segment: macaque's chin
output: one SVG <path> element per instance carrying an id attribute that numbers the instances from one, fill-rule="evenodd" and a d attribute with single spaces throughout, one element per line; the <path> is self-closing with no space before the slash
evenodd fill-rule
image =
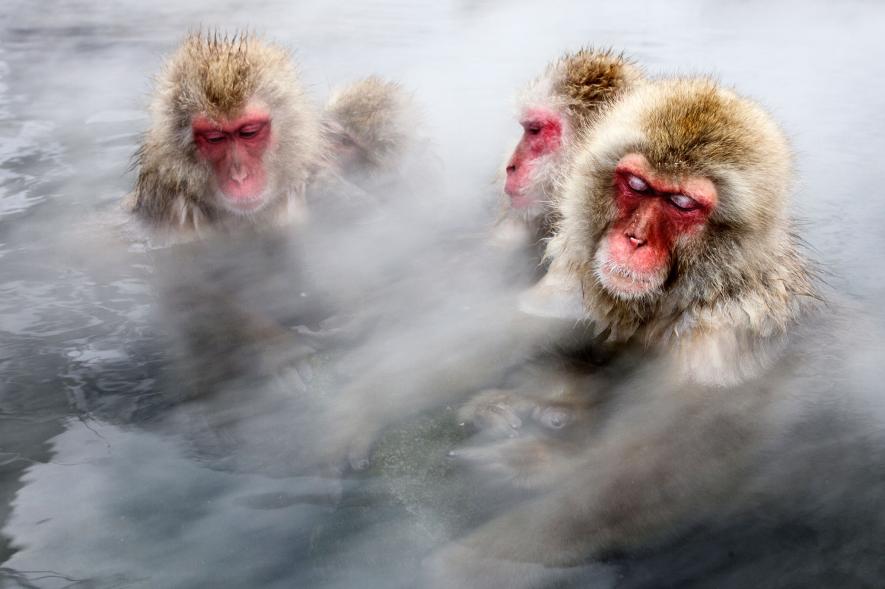
<path id="1" fill-rule="evenodd" d="M 537 199 L 520 192 L 508 192 L 512 208 L 517 209 L 530 209 L 538 205 Z"/>
<path id="2" fill-rule="evenodd" d="M 626 265 L 616 263 L 603 252 L 599 252 L 596 257 L 596 268 L 595 273 L 602 287 L 611 295 L 622 300 L 634 300 L 652 297 L 660 293 L 667 276 L 667 271 L 664 267 L 652 272 L 639 272 Z"/>
<path id="3" fill-rule="evenodd" d="M 218 201 L 222 203 L 225 209 L 235 214 L 246 215 L 255 213 L 266 206 L 269 200 L 270 192 L 265 189 L 250 193 L 246 193 L 242 191 L 235 191 L 232 193 L 221 188 L 217 193 Z"/>
<path id="4" fill-rule="evenodd" d="M 534 187 L 516 191 L 505 191 L 508 197 L 510 205 L 510 210 L 514 212 L 517 218 L 521 218 L 527 221 L 532 221 L 543 215 L 545 211 L 545 201 Z"/>

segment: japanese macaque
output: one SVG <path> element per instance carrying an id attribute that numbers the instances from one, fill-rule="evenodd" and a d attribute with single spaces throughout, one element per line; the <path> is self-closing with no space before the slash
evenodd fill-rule
<path id="1" fill-rule="evenodd" d="M 600 121 L 583 143 L 555 214 L 562 216 L 546 253 L 553 261 L 549 272 L 523 299 L 523 309 L 532 314 L 585 318 L 612 346 L 632 339 L 652 348 L 668 347 L 675 371 L 694 381 L 720 385 L 736 384 L 766 368 L 781 339 L 777 336 L 800 311 L 794 291 L 811 293 L 807 272 L 794 248 L 784 202 L 789 174 L 789 149 L 773 140 L 781 137 L 760 122 L 754 123 L 773 138 L 744 155 L 745 161 L 762 162 L 749 172 L 722 166 L 737 160 L 738 150 L 724 151 L 741 140 L 749 144 L 755 130 L 727 121 L 716 127 L 726 109 L 687 115 L 680 127 L 639 127 L 635 122 L 650 93 L 637 90 L 639 98 L 628 95 Z M 461 411 L 463 419 L 483 425 L 489 414 L 511 422 L 543 411 L 516 391 L 508 404 L 498 392 L 479 396 Z M 604 150 L 616 139 L 648 142 L 645 150 L 623 155 Z M 703 143 L 691 144 L 691 134 L 703 122 L 711 128 Z M 718 195 L 721 189 L 745 190 L 721 204 Z M 554 404 L 575 405 L 568 395 L 553 395 Z M 669 100 L 671 111 L 683 107 L 685 101 Z M 652 164 L 651 156 L 671 159 Z M 767 147 L 773 153 L 754 156 Z"/>
<path id="2" fill-rule="evenodd" d="M 301 280 L 298 245 L 285 227 L 305 217 L 305 182 L 321 160 L 324 151 L 320 119 L 304 92 L 288 51 L 248 35 L 223 36 L 216 33 L 189 35 L 165 65 L 157 80 L 150 112 L 152 123 L 136 156 L 138 180 L 129 200 L 134 216 L 145 224 L 162 243 L 174 246 L 157 254 L 157 276 L 166 323 L 181 345 L 178 364 L 184 368 L 182 398 L 196 397 L 236 379 L 269 373 L 267 366 L 284 367 L 302 347 L 287 326 L 308 314 L 305 296 L 291 296 L 294 282 L 299 292 L 310 290 Z"/>
<path id="3" fill-rule="evenodd" d="M 706 79 L 673 79 L 646 83 L 612 106 L 580 146 L 560 203 L 557 230 L 547 249 L 553 266 L 534 294 L 577 298 L 583 321 L 594 323 L 605 341 L 637 356 L 614 385 L 579 449 L 559 454 L 539 436 L 520 436 L 462 452 L 466 459 L 496 477 L 503 472 L 516 479 L 544 447 L 547 483 L 527 502 L 501 514 L 431 558 L 429 569 L 442 586 L 531 586 L 549 579 L 547 567 L 568 567 L 615 552 L 649 546 L 704 520 L 728 503 L 729 509 L 739 509 L 741 496 L 759 463 L 756 459 L 779 438 L 770 434 L 789 430 L 800 411 L 783 410 L 794 400 L 790 339 L 816 301 L 814 283 L 789 219 L 788 204 L 792 181 L 790 149 L 781 130 L 759 106 Z M 589 388 L 570 391 L 589 401 L 597 396 Z"/>
<path id="4" fill-rule="evenodd" d="M 311 207 L 333 212 L 335 222 L 354 214 L 360 221 L 366 217 L 366 205 L 374 207 L 393 202 L 401 203 L 400 195 L 405 196 L 408 202 L 425 200 L 439 182 L 436 158 L 422 130 L 420 110 L 412 96 L 399 84 L 373 75 L 332 91 L 324 110 L 323 125 L 328 144 L 325 165 L 311 181 Z"/>
<path id="5" fill-rule="evenodd" d="M 318 164 L 322 151 L 320 120 L 305 95 L 290 56 L 283 48 L 263 42 L 250 35 L 229 36 L 191 34 L 166 64 L 157 81 L 151 108 L 151 126 L 135 160 L 139 175 L 130 202 L 135 215 L 153 227 L 182 237 L 203 235 L 211 230 L 282 225 L 304 216 L 304 186 L 310 172 Z"/>
<path id="6" fill-rule="evenodd" d="M 420 118 L 411 96 L 397 83 L 371 76 L 334 91 L 326 104 L 323 122 L 328 132 L 332 163 L 342 175 L 361 185 L 373 176 L 395 170 L 415 141 L 414 130 L 419 123 Z"/>
<path id="7" fill-rule="evenodd" d="M 542 289 L 559 280 L 559 288 L 572 279 L 571 292 L 582 301 L 586 319 L 607 332 L 609 341 L 635 340 L 652 349 L 665 347 L 675 360 L 674 370 L 684 379 L 716 386 L 736 385 L 768 368 L 784 337 L 814 295 L 813 284 L 789 220 L 787 206 L 792 179 L 790 150 L 780 129 L 759 107 L 706 80 L 674 80 L 659 83 L 628 98 L 610 112 L 596 134 L 584 143 L 560 205 L 562 219 L 548 249 L 554 268 Z"/>
<path id="8" fill-rule="evenodd" d="M 616 54 L 611 50 L 583 49 L 562 57 L 548 65 L 544 73 L 530 84 L 521 94 L 518 115 L 524 133 L 506 164 L 505 202 L 493 234 L 493 241 L 508 248 L 515 247 L 528 252 L 529 274 L 535 281 L 544 269 L 544 247 L 553 234 L 559 214 L 555 202 L 578 144 L 585 136 L 591 136 L 600 117 L 607 107 L 641 85 L 645 79 L 642 70 L 622 54 Z M 572 419 L 565 410 L 554 409 L 552 405 L 542 408 L 528 399 L 546 399 L 554 404 L 563 401 L 565 408 L 574 404 L 567 394 L 551 394 L 550 390 L 570 390 L 571 386 L 555 375 L 541 389 L 550 389 L 539 395 L 523 390 L 506 391 L 494 390 L 476 396 L 460 410 L 461 419 L 484 428 L 506 431 L 508 427 L 519 427 L 530 417 L 557 430 Z M 526 308 L 531 314 L 560 315 L 568 311 L 574 313 L 579 306 L 569 297 L 546 296 L 543 311 Z M 564 308 L 551 310 L 555 303 Z"/>
<path id="9" fill-rule="evenodd" d="M 520 97 L 518 111 L 519 122 L 523 129 L 523 135 L 506 164 L 505 203 L 493 237 L 498 241 L 522 243 L 528 241 L 538 252 L 536 261 L 540 261 L 544 239 L 549 238 L 555 221 L 556 210 L 552 202 L 557 189 L 558 178 L 568 166 L 572 147 L 583 134 L 590 133 L 603 107 L 617 100 L 642 82 L 643 74 L 630 60 L 609 50 L 583 49 L 562 57 L 548 65 L 544 73 L 530 84 Z"/>

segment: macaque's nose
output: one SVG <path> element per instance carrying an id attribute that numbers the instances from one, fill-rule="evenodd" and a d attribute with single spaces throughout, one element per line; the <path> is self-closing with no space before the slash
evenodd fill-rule
<path id="1" fill-rule="evenodd" d="M 248 178 L 248 172 L 245 166 L 232 166 L 230 174 L 230 179 L 237 183 L 241 183 Z"/>
<path id="2" fill-rule="evenodd" d="M 516 166 L 517 165 L 511 164 L 506 167 L 506 172 L 508 176 L 516 171 Z"/>
<path id="3" fill-rule="evenodd" d="M 651 223 L 656 209 L 645 207 L 639 210 L 633 217 L 630 223 L 625 230 L 625 235 L 632 246 L 637 249 L 647 244 Z"/>
<path id="4" fill-rule="evenodd" d="M 640 238 L 631 232 L 628 232 L 627 236 L 630 242 L 635 248 L 639 248 L 647 243 L 647 239 Z"/>

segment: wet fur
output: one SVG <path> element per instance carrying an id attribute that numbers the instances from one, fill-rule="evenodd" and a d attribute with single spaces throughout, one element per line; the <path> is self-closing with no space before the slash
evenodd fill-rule
<path id="1" fill-rule="evenodd" d="M 150 109 L 151 125 L 133 160 L 138 173 L 135 189 L 127 200 L 134 214 L 152 227 L 180 234 L 205 234 L 211 230 L 285 223 L 302 213 L 304 185 L 310 173 L 321 159 L 322 147 L 319 119 L 304 93 L 295 67 L 287 51 L 278 46 L 265 43 L 250 35 L 225 36 L 214 34 L 190 34 L 166 63 L 156 82 Z M 210 167 L 198 159 L 191 129 L 192 118 L 201 114 L 215 119 L 236 117 L 253 98 L 263 102 L 271 113 L 276 149 L 269 150 L 265 163 L 277 181 L 272 201 L 253 215 L 235 215 L 216 204 Z"/>
<path id="2" fill-rule="evenodd" d="M 651 82 L 611 107 L 592 134 L 585 134 L 578 144 L 574 166 L 562 185 L 562 198 L 558 205 L 561 217 L 547 251 L 557 269 L 579 278 L 587 317 L 610 331 L 612 340 L 636 339 L 649 346 L 671 344 L 686 369 L 700 379 L 733 383 L 768 363 L 760 346 L 774 346 L 816 298 L 813 275 L 803 255 L 787 211 L 792 185 L 791 151 L 781 130 L 759 106 L 705 79 L 679 79 Z M 642 299 L 622 300 L 604 289 L 596 273 L 595 256 L 600 243 L 615 218 L 611 181 L 617 161 L 629 152 L 641 152 L 656 169 L 669 176 L 704 175 L 715 182 L 720 201 L 702 234 L 676 241 L 668 280 L 660 293 Z"/>
<path id="3" fill-rule="evenodd" d="M 607 344 L 624 350 L 613 359 L 632 357 L 595 413 L 576 424 L 584 437 L 578 447 L 565 450 L 541 436 L 525 436 L 460 451 L 489 478 L 506 478 L 513 486 L 529 480 L 537 493 L 529 500 L 501 514 L 432 556 L 427 567 L 430 585 L 538 587 L 555 580 L 558 567 L 571 567 L 596 558 L 668 542 L 697 523 L 737 514 L 759 499 L 746 491 L 764 467 L 790 449 L 785 432 L 792 431 L 817 408 L 826 406 L 796 369 L 804 356 L 791 337 L 805 329 L 818 299 L 814 277 L 787 212 L 792 186 L 792 158 L 784 133 L 758 105 L 706 79 L 674 79 L 648 82 L 605 110 L 598 125 L 576 144 L 575 159 L 557 203 L 561 216 L 548 249 L 552 272 L 578 280 L 586 322 L 596 324 Z M 659 172 L 675 177 L 703 175 L 715 183 L 720 201 L 702 234 L 677 240 L 669 279 L 660 291 L 641 299 L 623 299 L 605 291 L 595 273 L 597 247 L 616 218 L 612 179 L 617 162 L 628 153 L 642 153 Z M 570 393 L 581 407 L 581 397 L 597 399 L 595 384 Z M 545 574 L 540 580 L 527 577 L 519 568 L 536 563 Z"/>
<path id="4" fill-rule="evenodd" d="M 619 99 L 643 80 L 643 72 L 630 59 L 610 49 L 583 48 L 575 52 L 565 54 L 547 65 L 543 73 L 529 84 L 519 97 L 518 113 L 521 120 L 526 111 L 540 107 L 560 113 L 563 121 L 562 151 L 547 157 L 547 161 L 537 163 L 534 190 L 542 194 L 539 204 L 526 210 L 512 209 L 506 195 L 502 197 L 498 226 L 506 226 L 515 221 L 526 226 L 528 238 L 540 252 L 558 220 L 558 210 L 553 204 L 558 188 L 554 180 L 568 167 L 570 151 L 568 147 L 577 137 L 591 132 L 599 113 L 607 105 Z"/>
<path id="5" fill-rule="evenodd" d="M 414 130 L 420 119 L 412 98 L 399 84 L 376 76 L 371 76 L 334 90 L 325 107 L 324 123 L 333 130 L 343 131 L 365 152 L 370 166 L 382 171 L 392 168 L 400 161 L 413 142 Z"/>

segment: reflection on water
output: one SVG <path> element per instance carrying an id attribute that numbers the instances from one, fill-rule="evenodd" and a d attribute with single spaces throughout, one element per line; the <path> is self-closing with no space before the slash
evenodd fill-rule
<path id="1" fill-rule="evenodd" d="M 795 145 L 801 181 L 796 203 L 806 237 L 842 310 L 833 312 L 837 335 L 806 335 L 818 359 L 793 382 L 795 396 L 822 389 L 820 405 L 838 409 L 850 427 L 833 422 L 802 424 L 789 454 L 768 460 L 747 495 L 769 498 L 788 488 L 810 505 L 827 527 L 785 517 L 773 524 L 756 511 L 731 521 L 725 508 L 711 523 L 643 556 L 620 556 L 567 571 L 525 569 L 525 579 L 604 587 L 749 586 L 770 571 L 793 570 L 773 586 L 800 586 L 826 567 L 833 586 L 874 586 L 877 570 L 869 564 L 884 538 L 855 534 L 859 527 L 880 531 L 882 462 L 875 436 L 885 428 L 881 383 L 883 267 L 885 203 L 876 196 L 885 174 L 876 161 L 885 148 L 883 7 L 874 2 L 711 3 L 687 0 L 663 5 L 628 2 L 591 7 L 582 2 L 366 2 L 353 5 L 133 2 L 99 5 L 67 0 L 47 6 L 13 0 L 0 7 L 0 420 L 0 587 L 409 587 L 431 551 L 523 498 L 481 486 L 446 455 L 469 435 L 458 423 L 455 398 L 434 406 L 409 394 L 410 387 L 429 376 L 455 389 L 472 369 L 497 382 L 498 354 L 520 353 L 488 326 L 504 323 L 513 288 L 473 248 L 494 207 L 494 172 L 517 134 L 510 97 L 553 56 L 582 44 L 613 45 L 633 55 L 654 74 L 708 72 L 764 103 L 785 126 Z M 142 130 L 149 77 L 185 31 L 202 26 L 248 27 L 294 48 L 317 102 L 335 85 L 373 71 L 402 81 L 424 106 L 427 127 L 446 170 L 445 194 L 433 185 L 411 211 L 307 236 L 277 260 L 249 248 L 200 260 L 200 273 L 217 269 L 233 282 L 224 293 L 194 289 L 183 300 L 171 295 L 186 249 L 158 252 L 130 235 L 115 206 L 134 181 L 127 165 Z M 213 348 L 181 338 L 181 326 L 191 320 L 201 329 L 220 325 L 198 309 L 222 312 L 226 320 L 250 305 L 282 321 L 297 315 L 299 345 L 259 336 L 253 357 L 236 345 Z M 348 445 L 361 434 L 376 447 L 369 471 L 341 476 L 339 459 L 361 461 Z M 329 305 L 338 310 L 342 336 L 329 343 L 314 334 L 336 334 L 335 325 L 323 324 Z M 242 273 L 231 277 L 232 267 L 276 276 L 270 283 Z M 796 410 L 787 403 L 773 419 L 783 425 Z M 254 335 L 239 332 L 214 339 L 236 343 Z M 384 418 L 395 411 L 406 417 L 390 425 Z"/>

